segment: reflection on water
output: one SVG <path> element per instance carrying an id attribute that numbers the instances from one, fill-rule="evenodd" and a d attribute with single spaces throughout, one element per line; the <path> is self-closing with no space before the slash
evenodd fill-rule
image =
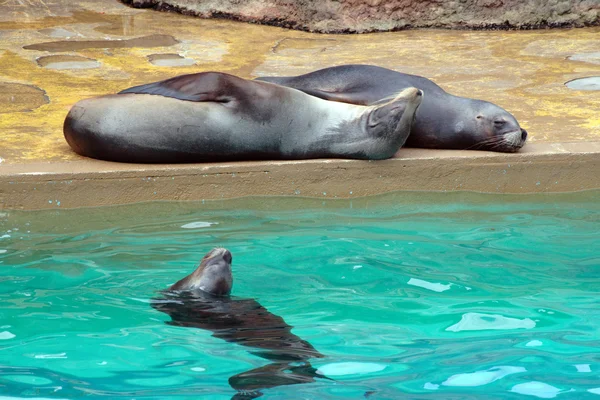
<path id="1" fill-rule="evenodd" d="M 265 198 L 203 203 L 152 203 L 100 209 L 38 212 L 4 212 L 0 223 L 0 331 L 0 382 L 4 396 L 76 398 L 86 395 L 119 398 L 233 397 L 237 388 L 262 387 L 263 398 L 353 398 L 478 399 L 512 399 L 531 398 L 592 399 L 597 397 L 600 350 L 598 292 L 600 201 L 597 192 L 564 195 L 526 196 L 488 196 L 471 194 L 395 195 L 340 201 Z M 233 295 L 239 300 L 212 314 L 243 329 L 223 329 L 195 302 L 181 309 L 161 312 L 149 305 L 178 277 L 187 274 L 203 253 L 215 246 L 225 246 L 235 254 Z M 270 336 L 264 333 L 272 325 L 280 327 Z"/>
<path id="2" fill-rule="evenodd" d="M 0 103 L 3 107 L 0 107 L 0 113 L 17 112 L 22 112 L 31 111 L 45 104 L 49 104 L 49 99 L 46 94 L 45 91 L 35 86 L 15 83 L 0 82 Z"/>
<path id="3" fill-rule="evenodd" d="M 440 384 L 446 386 L 482 386 L 503 378 L 511 374 L 526 372 L 525 367 L 500 366 L 498 367 L 493 367 L 484 371 L 478 371 L 471 373 L 465 373 L 453 375 Z"/>
<path id="4" fill-rule="evenodd" d="M 251 348 L 252 353 L 269 360 L 271 364 L 240 373 L 228 378 L 230 386 L 240 392 L 235 398 L 252 398 L 261 396 L 261 390 L 278 386 L 312 382 L 318 377 L 324 378 L 310 364 L 309 359 L 324 357 L 312 345 L 291 333 L 291 328 L 280 316 L 274 315 L 253 299 L 242 299 L 226 297 L 217 297 L 199 292 L 165 292 L 162 298 L 155 299 L 150 303 L 154 309 L 168 314 L 171 318 L 170 325 L 196 328 L 211 331 L 214 337 Z"/>
<path id="5" fill-rule="evenodd" d="M 66 69 L 82 69 L 97 68 L 101 65 L 98 61 L 91 59 L 79 56 L 71 55 L 53 55 L 51 56 L 46 56 L 38 58 L 37 61 L 40 66 L 45 68 L 61 70 Z"/>
<path id="6" fill-rule="evenodd" d="M 195 60 L 183 57 L 178 54 L 152 54 L 148 56 L 149 62 L 157 66 L 168 67 L 183 66 L 187 66 L 195 64 Z"/>
<path id="7" fill-rule="evenodd" d="M 124 48 L 144 47 L 144 48 L 172 46 L 180 42 L 171 35 L 154 34 L 154 35 L 145 36 L 131 39 L 109 40 L 73 40 L 49 42 L 35 44 L 23 46 L 23 48 L 27 50 L 50 51 L 55 52 L 74 51 L 86 49 L 103 48 L 107 49 Z"/>
<path id="8" fill-rule="evenodd" d="M 458 323 L 457 323 L 445 329 L 448 331 L 456 332 L 465 331 L 498 330 L 527 329 L 533 329 L 536 325 L 534 321 L 528 318 L 522 319 L 511 318 L 495 314 L 486 314 L 469 312 L 463 315 Z"/>
<path id="9" fill-rule="evenodd" d="M 592 76 L 590 77 L 580 78 L 566 82 L 565 85 L 569 88 L 574 90 L 595 91 L 600 90 L 600 76 Z"/>
<path id="10" fill-rule="evenodd" d="M 73 32 L 63 28 L 58 27 L 60 28 L 48 28 L 39 30 L 39 32 L 50 37 L 59 38 L 70 38 L 76 36 L 77 36 L 77 34 Z"/>
<path id="11" fill-rule="evenodd" d="M 569 60 L 587 62 L 594 64 L 600 64 L 600 52 L 591 52 L 587 53 L 583 53 L 575 54 L 573 55 L 568 57 Z"/>

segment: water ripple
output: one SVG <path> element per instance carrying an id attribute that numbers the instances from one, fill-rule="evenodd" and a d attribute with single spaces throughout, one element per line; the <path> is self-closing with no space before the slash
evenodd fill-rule
<path id="1" fill-rule="evenodd" d="M 325 356 L 313 365 L 334 379 L 265 390 L 264 398 L 359 398 L 369 394 L 377 398 L 496 399 L 531 397 L 577 399 L 600 394 L 597 382 L 600 318 L 597 302 L 600 240 L 600 195 L 595 192 L 574 195 L 492 196 L 462 194 L 402 195 L 334 202 L 291 199 L 260 199 L 215 204 L 177 203 L 38 213 L 8 212 L 0 220 L 0 385 L 6 398 L 75 398 L 83 396 L 158 398 L 211 396 L 229 398 L 236 393 L 228 386 L 228 377 L 265 366 L 265 360 L 243 347 L 212 337 L 211 332 L 168 325 L 169 317 L 151 308 L 148 302 L 171 283 L 192 270 L 209 247 L 226 246 L 234 253 L 234 295 L 253 298 L 294 327 L 292 331 Z"/>

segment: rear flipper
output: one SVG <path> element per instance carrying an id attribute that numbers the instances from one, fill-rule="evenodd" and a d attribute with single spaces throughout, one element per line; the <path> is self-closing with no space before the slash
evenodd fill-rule
<path id="1" fill-rule="evenodd" d="M 297 363 L 274 363 L 235 375 L 229 378 L 229 382 L 230 386 L 240 392 L 232 398 L 238 400 L 256 398 L 262 396 L 261 389 L 266 389 L 279 386 L 309 383 L 314 382 L 316 378 L 330 379 L 318 373 L 316 369 L 307 362 L 302 362 L 302 365 L 296 366 L 291 365 Z"/>
<path id="2" fill-rule="evenodd" d="M 360 123 L 341 124 L 336 130 L 342 135 L 346 132 L 351 132 L 352 124 L 360 126 L 362 131 L 357 135 L 355 140 L 339 140 L 333 145 L 333 149 L 336 153 L 352 158 L 372 160 L 379 160 L 391 158 L 404 144 L 409 136 L 418 106 L 420 105 L 423 94 L 421 90 L 414 88 L 407 88 L 401 92 L 389 102 L 369 107 L 360 117 Z"/>

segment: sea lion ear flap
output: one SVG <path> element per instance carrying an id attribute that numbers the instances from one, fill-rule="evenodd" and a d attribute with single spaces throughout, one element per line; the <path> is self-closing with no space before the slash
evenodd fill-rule
<path id="1" fill-rule="evenodd" d="M 148 84 L 136 86 L 121 91 L 117 94 L 145 94 L 158 95 L 182 100 L 198 102 L 210 101 L 227 102 L 219 89 L 219 78 L 218 74 L 207 72 L 209 73 L 198 73 L 179 76 L 165 80 Z"/>

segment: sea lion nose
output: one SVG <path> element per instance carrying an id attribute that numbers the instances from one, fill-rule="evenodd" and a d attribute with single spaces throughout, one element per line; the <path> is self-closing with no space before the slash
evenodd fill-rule
<path id="1" fill-rule="evenodd" d="M 225 251 L 222 255 L 223 259 L 228 263 L 231 264 L 232 260 L 232 255 L 230 251 L 229 250 L 225 250 Z"/>
<path id="2" fill-rule="evenodd" d="M 416 96 L 417 95 L 419 97 L 423 96 L 423 91 L 421 90 L 417 90 Z"/>
<path id="3" fill-rule="evenodd" d="M 527 131 L 525 129 L 521 129 L 521 140 L 524 141 L 525 141 L 528 135 Z"/>

